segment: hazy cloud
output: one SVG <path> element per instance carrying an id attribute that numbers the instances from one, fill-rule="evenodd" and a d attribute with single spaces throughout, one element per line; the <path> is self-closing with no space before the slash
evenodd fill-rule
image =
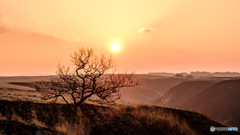
<path id="1" fill-rule="evenodd" d="M 0 13 L 0 24 L 3 24 L 5 21 L 6 16 L 5 18 L 6 15 L 1 13 Z"/>
<path id="2" fill-rule="evenodd" d="M 28 31 L 26 31 L 22 30 L 19 34 L 24 34 L 24 33 L 30 37 L 34 39 L 42 39 L 47 40 L 45 39 L 52 40 L 57 40 L 55 41 L 60 40 L 64 40 L 60 38 L 56 35 L 54 33 L 50 34 L 46 34 L 36 33 Z"/>
<path id="3" fill-rule="evenodd" d="M 61 38 L 66 41 L 70 41 L 65 37 Z"/>
<path id="4" fill-rule="evenodd" d="M 0 33 L 8 31 L 9 27 L 7 24 L 6 19 L 6 15 L 5 14 L 1 14 L 0 12 Z"/>
<path id="5" fill-rule="evenodd" d="M 145 27 L 147 28 L 142 28 L 137 31 L 140 33 L 145 33 L 156 32 L 157 30 L 153 28 L 149 27 Z"/>
<path id="6" fill-rule="evenodd" d="M 39 26 L 44 26 L 44 24 L 46 24 L 49 20 L 49 18 L 48 17 L 44 17 L 33 15 L 32 15 L 31 19 L 33 24 Z"/>
<path id="7" fill-rule="evenodd" d="M 77 36 L 76 36 L 74 41 L 80 41 L 79 37 Z"/>

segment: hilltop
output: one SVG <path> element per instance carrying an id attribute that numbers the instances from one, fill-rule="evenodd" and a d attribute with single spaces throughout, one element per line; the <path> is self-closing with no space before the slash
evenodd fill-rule
<path id="1" fill-rule="evenodd" d="M 89 134 L 93 135 L 110 134 L 127 134 L 132 135 L 147 134 L 151 135 L 164 134 L 212 134 L 223 134 L 227 132 L 210 132 L 210 126 L 221 127 L 225 126 L 199 113 L 177 109 L 168 108 L 150 105 L 118 103 L 117 105 L 107 104 L 101 101 L 88 100 L 88 104 L 83 104 L 77 114 L 78 117 L 75 117 L 71 110 L 64 104 L 52 104 L 50 103 L 46 104 L 29 102 L 15 101 L 6 101 L 0 100 L 1 115 L 1 119 L 6 118 L 0 121 L 2 131 L 7 134 L 27 131 L 31 128 L 31 133 L 35 134 L 41 132 L 55 134 L 59 133 L 66 134 Z M 228 134 L 240 134 L 239 132 L 228 132 Z M 28 127 L 24 126 L 28 120 L 30 124 Z M 6 129 L 12 129 L 10 130 L 4 130 Z"/>

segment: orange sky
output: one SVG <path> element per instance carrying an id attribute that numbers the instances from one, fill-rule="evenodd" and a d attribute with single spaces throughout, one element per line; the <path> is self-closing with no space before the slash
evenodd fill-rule
<path id="1" fill-rule="evenodd" d="M 17 0 L 0 0 L 0 75 L 54 74 L 55 72 L 57 63 L 70 64 L 70 54 L 79 48 L 85 46 L 93 47 L 96 53 L 113 54 L 115 60 L 118 65 L 118 71 L 136 71 L 136 73 L 159 72 L 165 71 L 166 72 L 213 71 L 235 71 L 240 72 L 240 57 L 239 53 L 240 47 L 240 0 L 150 0 L 83 0 L 74 0 L 70 1 L 62 0 L 43 0 L 39 1 L 27 0 L 15 1 Z M 111 50 L 111 45 L 117 42 L 120 46 L 120 50 L 115 52 Z"/>

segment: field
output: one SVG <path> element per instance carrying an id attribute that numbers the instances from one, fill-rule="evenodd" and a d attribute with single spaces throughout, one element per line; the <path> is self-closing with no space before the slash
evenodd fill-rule
<path id="1" fill-rule="evenodd" d="M 142 134 L 147 135 L 166 134 L 170 135 L 175 134 L 197 134 L 240 134 L 239 132 L 210 132 L 210 126 L 219 127 L 226 127 L 227 125 L 222 124 L 212 119 L 209 115 L 204 113 L 204 111 L 200 112 L 195 112 L 173 108 L 163 107 L 155 105 L 151 105 L 147 104 L 130 102 L 122 100 L 114 104 L 107 103 L 96 99 L 90 99 L 80 106 L 80 108 L 75 115 L 72 106 L 68 107 L 62 100 L 58 100 L 57 104 L 55 104 L 50 101 L 41 100 L 41 93 L 34 90 L 31 86 L 31 82 L 45 80 L 46 80 L 52 77 L 1 77 L 0 94 L 0 134 L 65 134 L 74 135 L 89 134 L 93 135 L 108 134 L 113 134 L 117 135 L 124 134 L 135 134 L 137 135 Z M 149 89 L 157 91 L 153 83 Z M 143 81 L 141 87 L 148 87 L 147 84 Z M 142 76 L 143 80 L 146 79 L 146 76 Z M 153 99 L 150 94 L 148 99 Z M 173 83 L 177 86 L 178 81 Z M 176 81 L 176 78 L 170 79 Z M 147 94 L 146 90 L 143 94 Z M 153 79 L 148 76 L 148 79 Z M 133 95 L 135 90 L 132 90 Z"/>

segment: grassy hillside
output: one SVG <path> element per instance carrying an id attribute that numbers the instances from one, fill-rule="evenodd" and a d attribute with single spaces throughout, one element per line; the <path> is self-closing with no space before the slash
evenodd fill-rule
<path id="1" fill-rule="evenodd" d="M 63 134 L 92 134 L 90 135 L 112 134 L 116 135 L 125 134 L 137 135 L 141 134 L 148 135 L 167 134 L 171 135 L 188 134 L 224 134 L 225 132 L 210 132 L 210 126 L 220 127 L 225 126 L 208 118 L 201 114 L 193 112 L 176 109 L 166 108 L 157 106 L 134 104 L 116 104 L 118 105 L 107 104 L 100 101 L 89 101 L 81 106 L 76 115 L 72 113 L 72 109 L 63 104 L 50 104 L 52 103 L 45 104 L 29 102 L 13 101 L 6 101 L 0 100 L 0 112 L 1 116 L 0 125 L 0 131 L 9 134 L 17 132 L 21 133 L 26 132 L 33 134 L 45 133 L 52 134 L 62 133 Z M 227 132 L 229 134 L 239 134 L 239 132 Z"/>
<path id="2" fill-rule="evenodd" d="M 54 76 L 44 77 L 4 77 L 0 78 L 0 133 L 7 134 L 60 134 L 138 134 L 224 134 L 224 132 L 210 132 L 209 128 L 212 126 L 219 127 L 225 126 L 210 119 L 208 114 L 211 114 L 211 118 L 223 122 L 229 126 L 239 126 L 239 100 L 240 80 L 234 80 L 217 82 L 224 79 L 212 78 L 199 81 L 193 81 L 185 82 L 185 78 L 154 77 L 150 75 L 139 75 L 140 85 L 136 87 L 128 88 L 122 90 L 122 101 L 130 101 L 146 103 L 157 97 L 158 104 L 163 101 L 169 105 L 168 107 L 174 107 L 197 111 L 204 111 L 208 116 L 203 113 L 199 113 L 177 109 L 163 107 L 150 105 L 132 104 L 120 102 L 116 105 L 107 104 L 99 101 L 88 100 L 86 104 L 82 105 L 80 110 L 75 114 L 71 113 L 71 108 L 67 107 L 62 100 L 58 100 L 58 104 L 52 104 L 40 99 L 41 94 L 33 89 L 30 82 L 45 80 L 49 79 Z M 238 134 L 235 132 L 226 132 L 229 134 Z M 165 93 L 164 98 L 159 98 Z"/>
<path id="3" fill-rule="evenodd" d="M 184 82 L 180 84 L 175 86 L 169 90 L 160 98 L 153 101 L 152 102 L 153 104 L 165 106 L 170 107 L 175 107 L 179 108 L 181 106 L 186 105 L 182 103 L 186 102 L 189 98 L 190 98 L 195 95 L 196 95 L 212 85 L 216 83 L 217 82 L 209 81 L 190 81 L 188 82 Z"/>
<path id="4" fill-rule="evenodd" d="M 209 115 L 214 119 L 230 126 L 235 126 L 240 127 L 240 89 L 240 80 L 235 80 L 237 78 L 232 78 L 234 80 L 230 80 L 218 81 L 223 78 L 215 78 L 214 82 L 212 79 L 203 81 L 196 81 L 184 82 L 174 87 L 166 92 L 164 96 L 152 102 L 157 105 L 162 105 L 162 106 L 178 108 L 186 110 L 197 111 L 197 112 L 202 111 Z"/>
<path id="5" fill-rule="evenodd" d="M 212 118 L 216 119 L 225 123 L 229 125 L 234 126 L 240 127 L 240 80 L 228 80 L 226 81 L 222 81 L 215 84 L 198 94 L 189 99 L 183 104 L 179 108 L 187 109 L 192 110 L 203 110 L 208 114 L 210 114 Z"/>

